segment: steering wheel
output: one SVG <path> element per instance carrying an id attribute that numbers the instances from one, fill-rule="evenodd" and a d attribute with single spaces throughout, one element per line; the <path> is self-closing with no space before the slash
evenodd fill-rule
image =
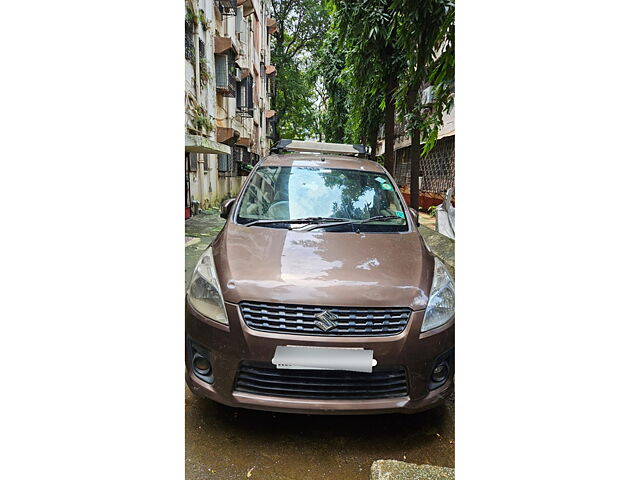
<path id="1" fill-rule="evenodd" d="M 276 219 L 289 219 L 289 201 L 285 200 L 283 201 L 279 201 L 271 205 L 268 209 L 265 216 L 269 218 Z"/>

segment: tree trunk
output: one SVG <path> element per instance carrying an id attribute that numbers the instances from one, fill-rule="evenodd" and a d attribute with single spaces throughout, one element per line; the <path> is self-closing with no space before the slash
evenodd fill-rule
<path id="1" fill-rule="evenodd" d="M 394 146 L 395 132 L 395 103 L 393 99 L 393 94 L 397 87 L 397 79 L 393 71 L 387 79 L 386 84 L 385 100 L 384 123 L 385 149 L 384 160 L 384 166 L 391 175 L 394 176 L 395 158 Z"/>
<path id="2" fill-rule="evenodd" d="M 371 151 L 370 149 L 372 159 L 375 159 L 376 154 L 377 140 L 377 133 L 378 129 L 377 127 L 370 129 L 369 136 L 369 145 L 371 149 Z"/>
<path id="3" fill-rule="evenodd" d="M 421 134 L 420 130 L 417 126 L 411 129 L 411 142 L 409 151 L 410 167 L 410 207 L 419 210 L 419 182 L 420 160 L 420 140 Z M 417 98 L 420 85 L 419 77 L 417 74 L 415 78 L 407 92 L 407 105 L 410 110 L 414 110 L 419 109 Z M 425 53 L 423 44 L 419 43 L 418 45 L 416 69 L 426 68 L 425 59 Z"/>
<path id="4" fill-rule="evenodd" d="M 420 158 L 420 130 L 415 128 L 411 130 L 411 143 L 409 148 L 410 170 L 410 207 L 418 210 L 419 206 L 419 180 Z M 415 105 L 417 97 L 418 86 L 414 84 L 410 88 L 407 93 L 407 103 L 411 106 Z"/>

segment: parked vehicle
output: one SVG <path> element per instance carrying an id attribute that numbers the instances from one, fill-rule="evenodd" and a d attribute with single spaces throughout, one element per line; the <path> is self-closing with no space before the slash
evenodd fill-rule
<path id="1" fill-rule="evenodd" d="M 193 393 L 230 406 L 289 412 L 326 414 L 411 413 L 439 405 L 452 391 L 454 368 L 454 282 L 442 263 L 430 254 L 418 231 L 418 213 L 408 208 L 390 174 L 378 163 L 356 156 L 365 150 L 360 146 L 282 140 L 276 153 L 263 158 L 253 169 L 237 198 L 223 202 L 220 215 L 227 220 L 223 229 L 199 259 L 186 294 L 186 381 Z"/>

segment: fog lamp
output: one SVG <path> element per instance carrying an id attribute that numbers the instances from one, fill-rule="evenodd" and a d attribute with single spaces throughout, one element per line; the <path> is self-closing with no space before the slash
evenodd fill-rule
<path id="1" fill-rule="evenodd" d="M 211 371 L 211 365 L 208 359 L 201 355 L 196 353 L 193 360 L 193 367 L 199 374 L 204 375 L 208 375 Z"/>
<path id="2" fill-rule="evenodd" d="M 447 379 L 449 370 L 447 363 L 441 363 L 434 368 L 431 379 L 434 383 L 438 383 L 443 382 Z"/>

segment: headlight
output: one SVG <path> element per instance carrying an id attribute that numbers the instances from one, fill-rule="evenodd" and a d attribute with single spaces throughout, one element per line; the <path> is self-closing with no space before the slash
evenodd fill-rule
<path id="1" fill-rule="evenodd" d="M 424 332 L 440 326 L 444 324 L 454 316 L 455 296 L 454 283 L 444 265 L 439 259 L 435 258 L 434 275 L 430 296 L 424 315 L 421 331 Z"/>
<path id="2" fill-rule="evenodd" d="M 187 292 L 187 296 L 192 307 L 204 316 L 224 324 L 228 324 L 224 303 L 216 273 L 213 258 L 212 250 L 209 246 L 202 255 L 197 264 L 194 270 L 190 284 Z"/>

